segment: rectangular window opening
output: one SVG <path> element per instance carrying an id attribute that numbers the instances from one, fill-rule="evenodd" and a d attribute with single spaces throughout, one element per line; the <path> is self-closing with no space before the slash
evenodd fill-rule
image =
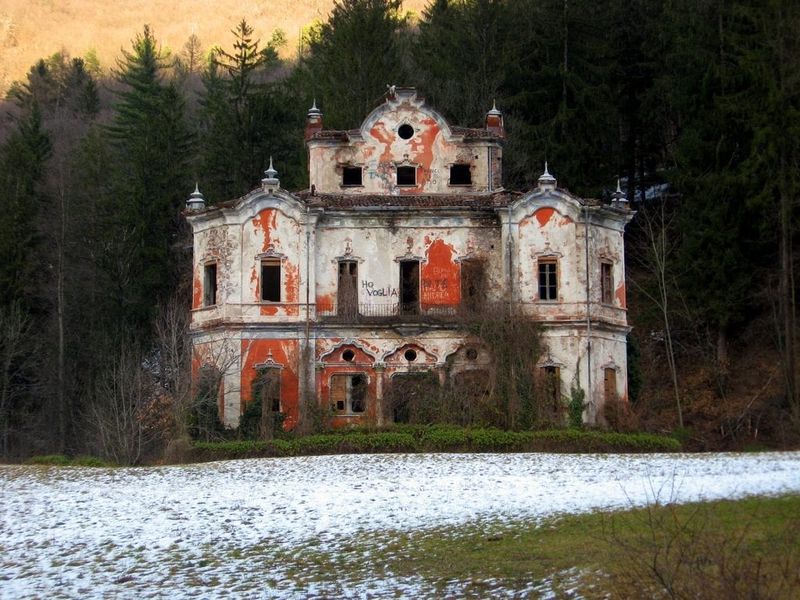
<path id="1" fill-rule="evenodd" d="M 267 302 L 281 302 L 281 262 L 277 259 L 270 259 L 268 260 L 263 260 L 261 264 L 261 300 Z"/>
<path id="2" fill-rule="evenodd" d="M 400 309 L 401 314 L 409 315 L 418 314 L 419 312 L 420 285 L 419 280 L 419 261 L 400 261 Z"/>
<path id="3" fill-rule="evenodd" d="M 557 264 L 556 260 L 540 260 L 538 263 L 539 289 L 539 300 L 553 301 L 558 299 Z"/>
<path id="4" fill-rule="evenodd" d="M 338 286 L 337 315 L 342 316 L 356 316 L 358 309 L 358 289 L 357 285 L 358 275 L 358 263 L 355 261 L 339 261 Z"/>
<path id="5" fill-rule="evenodd" d="M 469 185 L 472 183 L 471 178 L 471 170 L 469 164 L 453 164 L 450 168 L 450 178 L 449 185 Z"/>
<path id="6" fill-rule="evenodd" d="M 342 171 L 342 186 L 362 186 L 362 167 L 349 167 L 345 166 Z"/>
<path id="7" fill-rule="evenodd" d="M 280 399 L 281 393 L 281 373 L 279 368 L 264 368 L 259 370 L 254 386 L 254 397 L 261 401 L 262 411 L 262 415 L 271 412 L 276 413 L 281 411 Z"/>
<path id="8" fill-rule="evenodd" d="M 366 412 L 367 400 L 367 393 L 368 389 L 367 378 L 364 374 L 347 374 L 345 375 L 335 375 L 331 377 L 331 404 L 334 411 L 347 414 L 360 414 Z"/>
<path id="9" fill-rule="evenodd" d="M 212 306 L 217 304 L 217 263 L 211 263 L 204 266 L 203 301 L 203 306 Z"/>
<path id="10" fill-rule="evenodd" d="M 546 398 L 552 401 L 554 407 L 559 405 L 561 401 L 561 391 L 560 368 L 555 366 L 546 366 L 541 368 L 543 387 L 543 391 Z"/>
<path id="11" fill-rule="evenodd" d="M 616 370 L 613 368 L 604 368 L 604 388 L 605 400 L 608 402 L 618 400 L 616 377 Z"/>
<path id="12" fill-rule="evenodd" d="M 613 304 L 613 278 L 612 263 L 602 262 L 601 265 L 601 293 L 602 303 L 607 304 Z"/>
<path id="13" fill-rule="evenodd" d="M 414 166 L 397 166 L 397 186 L 412 186 L 416 185 L 416 172 L 417 168 Z"/>
<path id="14" fill-rule="evenodd" d="M 461 262 L 461 292 L 462 306 L 469 311 L 479 311 L 483 306 L 486 291 L 485 286 L 485 278 L 484 263 L 479 260 L 465 260 Z"/>

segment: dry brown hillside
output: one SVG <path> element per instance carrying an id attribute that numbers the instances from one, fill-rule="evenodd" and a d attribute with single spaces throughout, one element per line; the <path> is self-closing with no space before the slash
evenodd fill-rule
<path id="1" fill-rule="evenodd" d="M 325 20 L 334 0 L 72 0 L 1 0 L 0 5 L 0 94 L 12 81 L 22 78 L 34 61 L 64 49 L 72 56 L 84 56 L 91 50 L 95 51 L 102 67 L 113 66 L 121 48 L 130 48 L 130 41 L 145 23 L 150 24 L 164 48 L 180 51 L 189 36 L 194 33 L 200 38 L 203 48 L 207 49 L 215 44 L 229 46 L 231 41 L 230 29 L 244 16 L 262 39 L 268 39 L 271 32 L 278 27 L 285 32 L 288 42 L 283 54 L 290 56 L 295 53 L 301 29 L 316 19 Z M 427 0 L 405 0 L 405 10 L 420 13 Z"/>

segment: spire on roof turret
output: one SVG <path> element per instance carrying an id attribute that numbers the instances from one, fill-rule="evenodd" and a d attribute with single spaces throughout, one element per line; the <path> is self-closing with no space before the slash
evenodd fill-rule
<path id="1" fill-rule="evenodd" d="M 270 192 L 279 187 L 280 183 L 278 177 L 278 172 L 274 169 L 273 164 L 272 156 L 270 155 L 269 166 L 265 172 L 265 177 L 261 181 L 263 186 L 265 190 Z"/>
<path id="2" fill-rule="evenodd" d="M 485 128 L 489 131 L 496 134 L 500 137 L 504 137 L 505 133 L 504 128 L 504 124 L 502 112 L 497 109 L 495 100 L 493 100 L 492 108 L 486 113 L 485 122 Z"/>
<path id="3" fill-rule="evenodd" d="M 196 186 L 194 192 L 192 192 L 186 202 L 186 208 L 192 211 L 197 211 L 205 209 L 205 199 L 203 195 L 199 190 L 199 186 L 196 181 Z"/>
<path id="4" fill-rule="evenodd" d="M 544 172 L 540 176 L 538 180 L 539 187 L 553 189 L 555 188 L 557 183 L 556 178 L 551 175 L 548 169 L 548 164 L 546 160 L 545 163 Z"/>

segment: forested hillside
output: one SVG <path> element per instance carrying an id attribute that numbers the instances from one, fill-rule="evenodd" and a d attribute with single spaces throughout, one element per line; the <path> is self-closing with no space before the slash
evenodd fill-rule
<path id="1" fill-rule="evenodd" d="M 62 53 L 42 57 L 7 92 L 0 125 L 0 455 L 9 456 L 55 451 L 107 453 L 108 436 L 125 439 L 133 463 L 151 446 L 167 446 L 191 427 L 186 345 L 180 335 L 187 317 L 190 240 L 180 212 L 196 181 L 212 204 L 242 195 L 257 184 L 271 155 L 284 188 L 305 187 L 304 117 L 314 98 L 324 113 L 327 127 L 353 128 L 383 97 L 387 84 L 414 86 L 455 125 L 480 126 L 493 101 L 504 112 L 508 139 L 505 155 L 505 187 L 518 190 L 535 184 L 546 158 L 560 185 L 582 195 L 607 199 L 619 180 L 637 214 L 627 234 L 631 414 L 609 416 L 613 426 L 677 432 L 696 448 L 795 443 L 800 429 L 794 242 L 798 235 L 797 195 L 800 182 L 800 5 L 779 0 L 617 0 L 601 3 L 584 0 L 434 0 L 412 19 L 398 0 L 339 0 L 326 20 L 305 30 L 297 54 L 279 31 L 251 26 L 265 20 L 248 14 L 218 47 L 196 34 L 167 54 L 156 27 L 138 26 L 111 69 Z"/>

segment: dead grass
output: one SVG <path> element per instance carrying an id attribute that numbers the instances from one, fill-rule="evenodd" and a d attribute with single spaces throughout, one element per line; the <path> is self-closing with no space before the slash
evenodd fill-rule
<path id="1" fill-rule="evenodd" d="M 178 0 L 171 2 L 160 0 L 131 0 L 127 2 L 116 0 L 106 3 L 95 0 L 5 0 L 0 7 L 0 93 L 11 83 L 23 77 L 34 61 L 65 49 L 72 56 L 83 56 L 91 49 L 95 50 L 104 69 L 114 66 L 122 48 L 130 48 L 130 41 L 146 22 L 151 25 L 163 47 L 179 52 L 191 34 L 198 35 L 205 51 L 215 45 L 229 46 L 231 41 L 230 31 L 241 18 L 245 17 L 262 40 L 267 40 L 272 31 L 279 28 L 286 34 L 287 42 L 282 54 L 287 57 L 295 55 L 301 30 L 316 19 L 325 20 L 333 5 L 333 0 Z M 426 0 L 406 0 L 405 9 L 419 13 L 426 4 Z"/>

